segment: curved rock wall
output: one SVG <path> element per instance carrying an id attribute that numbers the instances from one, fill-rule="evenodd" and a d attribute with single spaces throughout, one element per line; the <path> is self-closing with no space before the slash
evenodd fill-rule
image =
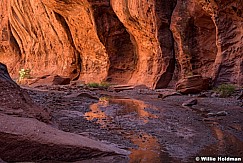
<path id="1" fill-rule="evenodd" d="M 242 77 L 243 45 L 242 46 L 243 38 L 242 28 L 243 22 L 242 16 L 243 8 L 242 10 L 243 4 L 241 0 L 231 1 L 219 1 L 199 0 L 201 1 L 190 0 L 184 1 L 178 0 L 177 6 L 173 14 L 171 28 L 173 32 L 175 40 L 177 44 L 177 57 L 180 68 L 180 74 L 182 77 L 190 75 L 200 74 L 206 77 L 211 77 L 216 83 L 232 83 L 242 85 L 243 81 Z"/>
<path id="2" fill-rule="evenodd" d="M 152 88 L 160 88 L 167 87 L 170 82 L 195 75 L 212 78 L 215 84 L 225 83 L 243 84 L 243 4 L 242 0 L 217 1 L 213 0 L 140 0 L 67 0 L 63 1 L 55 0 L 8 0 L 0 0 L 1 28 L 0 33 L 1 37 L 0 60 L 8 65 L 11 73 L 15 74 L 19 68 L 30 68 L 35 76 L 47 74 L 56 74 L 69 77 L 87 82 L 96 82 L 107 81 L 119 84 L 144 84 Z"/>

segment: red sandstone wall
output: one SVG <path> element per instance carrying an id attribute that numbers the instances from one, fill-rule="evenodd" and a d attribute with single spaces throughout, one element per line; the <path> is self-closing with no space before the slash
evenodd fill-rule
<path id="1" fill-rule="evenodd" d="M 7 64 L 11 73 L 16 74 L 20 68 L 30 68 L 35 76 L 46 74 L 57 74 L 88 82 L 98 82 L 106 80 L 117 84 L 144 84 L 153 88 L 160 88 L 165 87 L 172 81 L 198 74 L 203 76 L 212 78 L 216 84 L 225 82 L 243 85 L 243 4 L 241 0 L 216 1 L 208 0 L 126 0 L 67 0 L 63 1 L 51 0 L 0 0 L 0 61 Z"/>

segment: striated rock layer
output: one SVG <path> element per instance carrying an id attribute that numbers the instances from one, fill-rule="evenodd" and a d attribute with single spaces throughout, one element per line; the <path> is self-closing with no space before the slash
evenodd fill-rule
<path id="1" fill-rule="evenodd" d="M 202 77 L 212 78 L 214 84 L 231 83 L 239 85 L 243 85 L 243 0 L 230 0 L 226 1 L 216 0 L 155 0 L 64 0 L 66 1 L 48 0 L 0 0 L 0 43 L 0 61 L 6 63 L 10 68 L 11 74 L 16 74 L 20 68 L 31 68 L 33 77 L 48 74 L 56 74 L 69 77 L 73 80 L 77 79 L 86 82 L 96 82 L 107 81 L 119 84 L 132 84 L 136 85 L 143 84 L 153 88 L 162 88 L 181 79 L 196 75 L 202 75 Z"/>

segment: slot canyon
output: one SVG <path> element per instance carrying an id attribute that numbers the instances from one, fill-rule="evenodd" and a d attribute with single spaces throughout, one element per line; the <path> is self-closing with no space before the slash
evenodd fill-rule
<path id="1" fill-rule="evenodd" d="M 157 163 L 164 162 L 192 162 L 198 158 L 203 161 L 201 156 L 215 156 L 230 157 L 243 160 L 243 121 L 242 117 L 243 109 L 243 0 L 0 0 L 0 162 L 78 162 L 102 162 L 106 163 L 145 162 Z M 22 79 L 21 72 L 25 74 L 27 69 L 29 74 L 28 79 Z M 224 90 L 219 90 L 221 86 L 225 86 Z"/>

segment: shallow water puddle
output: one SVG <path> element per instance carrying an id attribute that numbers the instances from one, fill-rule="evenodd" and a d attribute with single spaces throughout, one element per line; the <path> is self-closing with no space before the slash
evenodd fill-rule
<path id="1" fill-rule="evenodd" d="M 144 123 L 146 123 L 148 122 L 150 118 L 157 118 L 157 116 L 152 114 L 145 110 L 145 109 L 151 107 L 149 108 L 157 109 L 154 107 L 150 106 L 146 104 L 142 101 L 131 99 L 111 99 L 108 101 L 112 104 L 118 104 L 124 107 L 123 109 L 118 111 L 117 114 L 117 116 L 121 116 L 128 115 L 132 113 L 136 113 L 135 114 L 134 116 L 139 119 L 143 120 Z"/>
<path id="2" fill-rule="evenodd" d="M 118 99 L 110 98 L 112 99 L 103 100 L 93 104 L 89 106 L 89 107 L 91 111 L 86 113 L 85 113 L 84 117 L 89 121 L 93 120 L 97 120 L 97 123 L 104 127 L 107 122 L 111 122 L 113 118 L 113 120 L 117 122 L 118 120 L 119 122 L 119 117 L 125 118 L 129 118 L 129 120 L 140 120 L 144 123 L 148 123 L 149 119 L 157 118 L 157 116 L 152 114 L 145 110 L 146 108 L 150 108 L 157 109 L 154 107 L 150 106 L 146 104 L 142 101 L 130 99 Z M 113 108 L 112 112 L 107 112 L 107 108 L 111 106 L 114 105 L 119 105 L 118 109 L 117 106 Z"/>
<path id="3" fill-rule="evenodd" d="M 130 137 L 129 137 L 134 144 L 138 146 L 138 149 L 131 149 L 130 160 L 131 163 L 136 162 L 141 162 L 141 163 L 145 162 L 149 162 L 158 163 L 162 161 L 160 157 L 160 152 L 161 150 L 160 145 L 158 142 L 157 138 L 154 137 L 146 133 L 140 133 L 139 135 L 135 136 L 134 135 Z"/>
<path id="4" fill-rule="evenodd" d="M 209 146 L 202 150 L 199 154 L 199 156 L 227 156 L 242 157 L 243 155 L 243 141 L 239 140 L 239 139 L 229 132 L 221 129 L 220 126 L 214 126 L 211 128 L 214 133 L 216 140 L 217 138 L 217 143 Z"/>
<path id="5" fill-rule="evenodd" d="M 85 116 L 86 119 L 90 121 L 95 119 L 96 121 L 97 119 L 97 123 L 101 125 L 103 127 L 105 127 L 105 123 L 106 124 L 108 120 L 111 121 L 111 119 L 108 115 L 107 116 L 105 112 L 101 110 L 101 107 L 105 107 L 108 106 L 106 102 L 102 101 L 103 102 L 98 101 L 100 102 L 90 105 L 89 107 L 91 111 L 90 112 L 86 112 L 84 116 Z"/>
<path id="6" fill-rule="evenodd" d="M 141 123 L 145 124 L 149 122 L 149 120 L 158 118 L 157 116 L 150 113 L 145 108 L 151 108 L 157 110 L 157 108 L 150 106 L 142 101 L 131 99 L 123 99 L 111 98 L 109 99 L 100 101 L 97 103 L 90 105 L 90 112 L 85 113 L 84 117 L 85 116 L 87 120 L 94 120 L 103 127 L 107 127 L 112 124 L 119 127 L 122 132 L 124 137 L 131 140 L 137 147 L 136 149 L 130 149 L 131 152 L 130 157 L 130 163 L 137 162 L 150 162 L 157 163 L 161 162 L 161 155 L 168 155 L 166 154 L 161 154 L 166 152 L 161 149 L 161 145 L 158 142 L 157 138 L 152 136 L 148 133 L 142 132 L 127 131 L 126 129 L 121 127 L 119 123 L 119 119 L 123 119 L 129 118 L 129 122 L 136 124 L 141 124 Z M 111 109 L 113 111 L 107 111 Z M 112 130 L 113 128 L 108 127 Z"/>

